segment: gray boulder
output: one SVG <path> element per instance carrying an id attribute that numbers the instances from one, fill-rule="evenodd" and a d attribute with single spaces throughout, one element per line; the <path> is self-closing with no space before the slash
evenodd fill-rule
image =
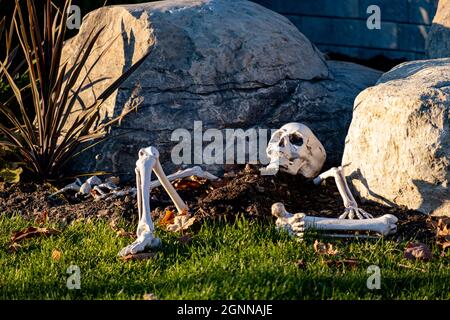
<path id="1" fill-rule="evenodd" d="M 429 58 L 439 58 L 450 57 L 450 0 L 440 0 L 438 4 L 438 8 L 428 35 L 426 45 L 426 51 Z"/>
<path id="2" fill-rule="evenodd" d="M 249 1 L 201 0 L 186 1 L 170 0 L 143 4 L 110 6 L 89 13 L 85 18 L 78 35 L 67 42 L 63 54 L 70 61 L 93 28 L 107 25 L 97 44 L 98 48 L 92 53 L 87 65 L 91 65 L 114 38 L 117 43 L 108 48 L 90 75 L 91 84 L 79 95 L 86 105 L 93 101 L 96 95 L 145 53 L 152 49 L 147 59 L 104 106 L 101 121 L 118 114 L 135 103 L 140 103 L 137 113 L 132 113 L 125 117 L 120 126 L 113 127 L 107 140 L 84 153 L 76 161 L 74 169 L 87 172 L 101 170 L 133 175 L 137 152 L 142 147 L 153 145 L 159 149 L 164 167 L 169 171 L 175 168 L 170 156 L 172 148 L 178 143 L 171 141 L 171 133 L 178 128 L 193 129 L 194 121 L 202 121 L 203 129 L 214 128 L 221 130 L 228 128 L 246 129 L 255 127 L 275 129 L 288 121 L 302 121 L 308 124 L 325 144 L 331 162 L 339 163 L 343 150 L 345 133 L 350 122 L 354 97 L 366 87 L 374 84 L 380 73 L 354 64 L 332 62 L 328 65 L 320 52 L 287 18 Z M 209 165 L 208 169 L 217 172 L 224 165 Z"/>
<path id="3" fill-rule="evenodd" d="M 402 205 L 412 209 L 416 209 L 427 214 L 450 215 L 450 192 L 449 185 L 450 143 L 449 120 L 450 96 L 450 59 L 436 59 L 403 63 L 382 76 L 376 85 L 361 92 L 355 100 L 353 117 L 347 137 L 342 164 L 348 164 L 345 170 L 355 190 L 361 198 L 392 206 Z"/>

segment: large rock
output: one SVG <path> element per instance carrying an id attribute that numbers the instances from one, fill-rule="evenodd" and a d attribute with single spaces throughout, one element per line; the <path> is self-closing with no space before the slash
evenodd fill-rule
<path id="1" fill-rule="evenodd" d="M 427 214 L 450 215 L 450 192 L 449 185 L 450 143 L 449 120 L 450 96 L 450 59 L 437 59 L 404 63 L 396 67 L 381 77 L 376 86 L 364 90 L 355 100 L 353 117 L 348 134 L 342 164 L 347 164 L 346 173 L 353 186 L 362 198 L 393 206 L 403 205 Z"/>
<path id="2" fill-rule="evenodd" d="M 98 41 L 98 49 L 92 53 L 88 65 L 95 61 L 111 40 L 117 37 L 117 43 L 107 49 L 104 56 L 93 69 L 90 79 L 94 84 L 80 94 L 85 104 L 91 102 L 96 95 L 151 48 L 151 55 L 106 103 L 102 117 L 107 118 L 121 113 L 123 109 L 137 101 L 141 103 L 137 113 L 128 114 L 120 126 L 112 129 L 111 135 L 115 136 L 85 153 L 77 160 L 76 169 L 86 171 L 102 170 L 133 174 L 138 148 L 154 144 L 159 150 L 167 172 L 174 168 L 170 160 L 171 149 L 178 143 L 170 141 L 171 133 L 178 128 L 193 129 L 194 121 L 202 121 L 204 130 L 208 128 L 246 128 L 257 127 L 276 128 L 288 121 L 305 121 L 324 142 L 331 162 L 339 162 L 343 151 L 345 132 L 350 122 L 353 98 L 364 88 L 374 84 L 380 74 L 374 70 L 347 63 L 331 63 L 329 68 L 321 53 L 284 17 L 249 1 L 201 0 L 190 1 L 170 0 L 143 4 L 111 6 L 99 9 L 87 14 L 77 36 L 68 41 L 64 49 L 64 57 L 72 58 L 93 28 L 104 25 L 106 29 Z M 223 166 L 212 166 L 215 172 Z"/>
<path id="3" fill-rule="evenodd" d="M 429 58 L 439 58 L 450 57 L 450 0 L 439 0 L 438 7 L 437 11 L 435 16 L 427 38 L 426 48 L 427 54 Z"/>

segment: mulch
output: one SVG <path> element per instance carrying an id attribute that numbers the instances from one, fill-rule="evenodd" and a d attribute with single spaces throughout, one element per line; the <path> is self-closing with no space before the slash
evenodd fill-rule
<path id="1" fill-rule="evenodd" d="M 279 173 L 275 176 L 261 176 L 257 167 L 248 165 L 226 173 L 221 181 L 215 182 L 196 179 L 187 179 L 174 182 L 175 187 L 194 215 L 200 220 L 210 220 L 225 219 L 231 221 L 236 218 L 238 213 L 250 219 L 260 219 L 272 222 L 275 221 L 270 212 L 271 205 L 276 202 L 283 202 L 290 213 L 302 212 L 312 216 L 338 217 L 344 210 L 343 203 L 333 179 L 329 179 L 320 186 L 316 186 L 302 177 Z M 122 218 L 134 224 L 137 220 L 137 206 L 136 199 L 130 195 L 109 200 L 80 199 L 70 192 L 53 199 L 48 196 L 55 191 L 54 187 L 48 184 L 20 183 L 11 185 L 3 183 L 0 187 L 0 215 L 8 215 L 19 214 L 31 220 L 46 215 L 50 221 L 69 223 L 75 219 L 95 217 L 113 219 Z M 397 232 L 392 238 L 403 240 L 414 239 L 425 241 L 435 237 L 435 219 L 419 212 L 405 208 L 392 208 L 371 202 L 360 203 L 360 206 L 375 217 L 387 214 L 393 214 L 399 219 Z M 166 209 L 174 209 L 170 199 L 160 186 L 151 191 L 152 217 L 156 220 L 162 218 Z"/>

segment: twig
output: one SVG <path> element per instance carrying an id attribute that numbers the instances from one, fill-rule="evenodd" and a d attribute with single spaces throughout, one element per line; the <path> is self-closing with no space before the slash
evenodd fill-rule
<path id="1" fill-rule="evenodd" d="M 400 264 L 398 264 L 399 267 L 403 267 L 404 268 L 416 270 L 426 273 L 427 271 L 424 269 L 411 266 Z"/>

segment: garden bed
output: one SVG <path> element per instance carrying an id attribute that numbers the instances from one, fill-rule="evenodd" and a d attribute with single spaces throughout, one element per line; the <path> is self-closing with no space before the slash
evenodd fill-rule
<path id="1" fill-rule="evenodd" d="M 179 193 L 189 206 L 191 212 L 200 220 L 222 220 L 233 221 L 239 214 L 250 219 L 274 220 L 270 213 L 271 205 L 276 202 L 283 202 L 290 212 L 302 212 L 312 216 L 338 217 L 345 209 L 334 181 L 330 178 L 319 187 L 299 176 L 293 176 L 281 173 L 275 176 L 261 176 L 256 167 L 247 166 L 227 173 L 221 181 L 215 182 L 188 178 L 182 181 L 175 181 L 174 184 Z M 138 217 L 136 198 L 129 195 L 112 199 L 95 201 L 91 198 L 85 199 L 76 198 L 74 192 L 51 198 L 50 194 L 56 189 L 48 184 L 19 183 L 14 185 L 3 185 L 0 189 L 0 213 L 7 216 L 17 213 L 32 220 L 46 215 L 50 221 L 69 223 L 74 220 L 84 218 L 104 217 L 116 220 L 122 218 L 129 222 L 136 223 Z M 435 230 L 433 219 L 419 212 L 402 208 L 392 208 L 370 202 L 359 205 L 375 217 L 387 214 L 394 214 L 399 220 L 397 233 L 389 237 L 397 239 L 417 239 L 423 241 L 435 237 Z M 151 201 L 152 215 L 155 220 L 161 219 L 166 209 L 174 209 L 168 196 L 160 186 L 151 191 Z M 126 189 L 132 186 L 121 186 Z"/>

